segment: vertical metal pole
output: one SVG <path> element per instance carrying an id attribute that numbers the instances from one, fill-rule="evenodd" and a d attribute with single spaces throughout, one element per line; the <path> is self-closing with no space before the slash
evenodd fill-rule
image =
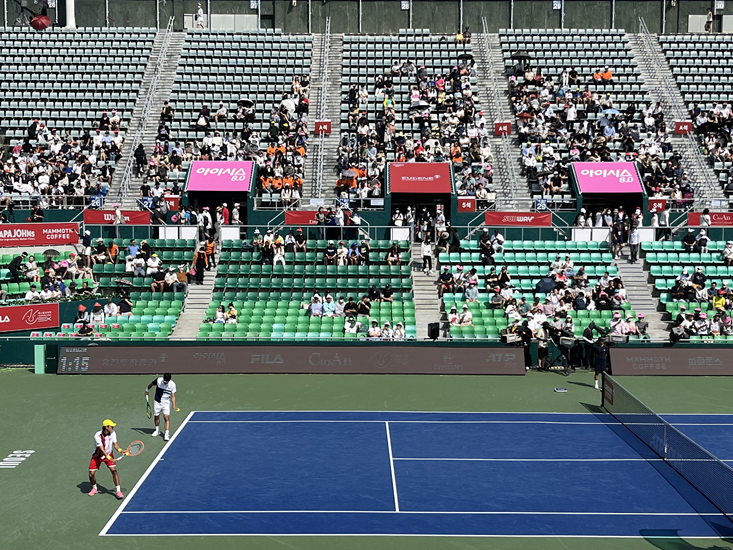
<path id="1" fill-rule="evenodd" d="M 362 0 L 358 0 L 358 32 L 361 33 L 362 31 Z"/>
<path id="2" fill-rule="evenodd" d="M 615 29 L 615 16 L 616 0 L 612 0 L 612 5 L 611 24 L 611 29 Z"/>
<path id="3" fill-rule="evenodd" d="M 662 34 L 665 34 L 666 30 L 666 0 L 661 0 L 662 18 Z"/>
<path id="4" fill-rule="evenodd" d="M 459 26 L 459 30 L 463 31 L 461 30 L 464 28 L 463 24 L 463 20 L 464 16 L 463 9 L 464 9 L 463 0 L 460 0 L 459 5 L 459 21 L 460 19 Z"/>
<path id="5" fill-rule="evenodd" d="M 510 29 L 514 30 L 514 0 L 510 0 Z"/>
<path id="6" fill-rule="evenodd" d="M 311 34 L 312 32 L 312 7 L 311 0 L 308 0 L 308 33 Z"/>
<path id="7" fill-rule="evenodd" d="M 565 12 L 565 0 L 561 0 L 561 29 L 564 30 Z"/>
<path id="8" fill-rule="evenodd" d="M 211 26 L 212 28 L 211 21 L 211 0 L 207 0 L 207 9 L 206 18 L 209 34 L 211 31 Z"/>
<path id="9" fill-rule="evenodd" d="M 76 29 L 75 8 L 75 0 L 66 0 L 66 24 L 65 28 L 72 29 Z M 6 10 L 6 17 L 7 15 L 7 8 Z"/>
<path id="10" fill-rule="evenodd" d="M 7 0 L 3 0 L 4 8 L 4 26 L 6 27 L 10 26 L 8 24 L 8 15 L 7 4 Z"/>
<path id="11" fill-rule="evenodd" d="M 257 30 L 261 30 L 261 0 L 259 0 L 257 6 Z"/>
<path id="12" fill-rule="evenodd" d="M 413 4 L 412 0 L 410 0 L 409 5 L 409 28 L 412 29 L 413 27 Z"/>
<path id="13" fill-rule="evenodd" d="M 156 29 L 160 30 L 160 0 L 156 0 Z M 107 0 L 105 0 L 105 7 L 107 7 Z"/>

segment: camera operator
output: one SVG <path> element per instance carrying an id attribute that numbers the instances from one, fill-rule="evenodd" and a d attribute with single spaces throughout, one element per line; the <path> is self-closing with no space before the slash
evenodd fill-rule
<path id="1" fill-rule="evenodd" d="M 564 374 L 568 376 L 571 368 L 574 368 L 571 356 L 572 350 L 577 347 L 574 333 L 566 330 L 566 322 L 559 328 L 554 327 L 547 322 L 547 327 L 545 327 L 549 336 L 548 340 L 554 344 L 559 350 L 562 360 L 562 365 L 564 369 Z M 561 339 L 564 338 L 572 339 L 574 343 L 570 346 L 563 345 Z"/>
<path id="2" fill-rule="evenodd" d="M 584 355 L 582 363 L 583 368 L 589 369 L 593 368 L 593 348 L 594 344 L 593 333 L 595 331 L 601 336 L 606 336 L 607 331 L 596 325 L 595 322 L 592 322 L 584 329 L 582 338 Z"/>

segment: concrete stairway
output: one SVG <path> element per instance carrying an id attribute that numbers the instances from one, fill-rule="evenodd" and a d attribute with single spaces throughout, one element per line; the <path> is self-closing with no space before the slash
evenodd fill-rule
<path id="1" fill-rule="evenodd" d="M 332 133 L 324 137 L 314 136 L 309 137 L 309 147 L 303 191 L 303 199 L 317 198 L 336 195 L 332 189 L 336 181 L 334 169 L 338 159 L 338 150 L 340 135 L 341 86 L 343 55 L 343 34 L 330 34 L 328 63 L 325 74 L 327 78 L 324 119 L 332 122 Z M 325 34 L 316 34 L 313 39 L 311 73 L 313 75 L 310 94 L 309 124 L 312 129 L 321 115 L 322 103 L 321 92 L 324 85 L 324 69 L 322 62 Z M 321 191 L 316 188 L 316 179 L 321 147 L 323 147 L 323 183 Z"/>
<path id="2" fill-rule="evenodd" d="M 653 285 L 648 284 L 647 272 L 643 269 L 643 259 L 634 264 L 628 263 L 629 257 L 629 250 L 627 246 L 622 250 L 621 258 L 615 261 L 620 276 L 626 290 L 627 298 L 631 304 L 633 310 L 639 313 L 644 313 L 646 320 L 649 324 L 648 333 L 653 340 L 662 340 L 667 341 L 669 337 L 668 323 L 662 320 L 662 314 L 658 310 L 658 300 L 652 296 Z"/>
<path id="3" fill-rule="evenodd" d="M 412 270 L 415 310 L 417 329 L 417 338 L 420 340 L 427 338 L 427 329 L 429 323 L 437 322 L 441 320 L 441 303 L 437 296 L 437 290 L 436 283 L 438 270 L 435 264 L 437 259 L 433 259 L 434 269 L 432 275 L 425 274 L 422 270 L 422 258 L 419 243 L 412 243 Z"/>
<path id="4" fill-rule="evenodd" d="M 159 114 L 162 110 L 164 102 L 170 98 L 175 76 L 185 40 L 186 32 L 171 32 L 163 72 L 160 74 L 151 110 L 144 128 L 142 142 L 147 156 L 150 157 L 157 133 Z M 132 139 L 140 124 L 145 104 L 147 100 L 150 87 L 165 36 L 165 31 L 159 31 L 155 39 L 143 78 L 138 97 L 129 126 L 129 130 L 122 151 L 121 157 L 124 162 L 118 163 L 108 197 L 117 197 L 122 183 L 125 164 L 128 158 L 132 156 Z M 124 209 L 137 209 L 138 188 L 142 183 L 142 178 L 137 178 L 133 176 L 128 193 L 120 202 Z"/>
<path id="5" fill-rule="evenodd" d="M 205 313 L 212 301 L 216 274 L 216 269 L 212 267 L 212 270 L 205 273 L 203 285 L 190 284 L 188 294 L 185 301 L 184 308 L 185 308 L 172 332 L 171 339 L 195 340 L 201 323 L 204 319 Z"/>
<path id="6" fill-rule="evenodd" d="M 497 208 L 506 210 L 529 211 L 533 203 L 525 178 L 518 175 L 521 168 L 521 149 L 511 144 L 511 138 L 504 138 L 493 135 L 493 121 L 511 121 L 514 132 L 513 110 L 509 98 L 508 81 L 506 77 L 500 42 L 498 34 L 480 34 L 479 39 L 479 47 L 474 50 L 477 63 L 477 81 L 482 100 L 481 106 L 488 124 L 492 154 L 494 158 L 494 188 L 497 194 Z"/>
<path id="7" fill-rule="evenodd" d="M 639 68 L 653 101 L 664 101 L 665 117 L 669 129 L 673 131 L 675 121 L 690 120 L 690 115 L 656 35 L 652 35 L 651 47 L 641 34 L 628 34 L 630 46 L 639 64 Z M 712 205 L 712 201 L 722 201 L 727 205 L 727 200 L 711 167 L 697 152 L 698 145 L 695 138 L 672 134 L 672 146 L 682 154 L 682 165 L 696 189 L 695 210 L 701 210 Z M 660 79 L 670 83 L 670 86 L 664 86 Z M 664 97 L 671 92 L 674 97 Z"/>

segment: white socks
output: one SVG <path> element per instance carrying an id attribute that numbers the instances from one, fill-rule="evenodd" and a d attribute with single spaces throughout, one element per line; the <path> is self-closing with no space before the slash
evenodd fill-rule
<path id="1" fill-rule="evenodd" d="M 97 485 L 95 483 L 92 488 L 95 489 L 97 489 Z"/>
<path id="2" fill-rule="evenodd" d="M 117 486 L 116 487 L 116 491 L 119 492 L 121 491 L 121 489 L 119 485 Z"/>

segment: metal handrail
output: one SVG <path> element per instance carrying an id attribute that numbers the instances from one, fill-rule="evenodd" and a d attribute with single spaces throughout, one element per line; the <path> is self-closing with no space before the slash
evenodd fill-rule
<path id="1" fill-rule="evenodd" d="M 324 120 L 326 115 L 326 105 L 328 89 L 328 65 L 330 54 L 330 38 L 331 18 L 327 17 L 325 23 L 325 31 L 323 35 L 321 63 L 321 84 L 319 100 L 319 120 Z M 319 140 L 316 167 L 314 197 L 319 199 L 322 195 L 323 189 L 323 169 L 325 153 L 325 134 L 321 134 Z"/>
<path id="2" fill-rule="evenodd" d="M 506 121 L 506 116 L 504 110 L 504 106 L 499 93 L 498 84 L 495 75 L 495 68 L 493 60 L 491 45 L 489 37 L 488 26 L 486 18 L 482 17 L 483 30 L 482 39 L 484 43 L 484 47 L 486 58 L 488 62 L 490 81 L 491 86 L 493 90 L 494 102 L 494 113 L 489 113 L 494 116 L 495 120 Z"/>
<path id="3" fill-rule="evenodd" d="M 118 198 L 121 200 L 125 197 L 129 188 L 135 164 L 134 152 L 143 139 L 149 116 L 154 104 L 157 85 L 161 75 L 166 65 L 165 61 L 173 28 L 174 17 L 170 17 L 168 24 L 164 32 L 162 44 L 148 90 L 142 112 L 136 128 L 134 136 L 131 143 L 127 160 L 118 192 Z"/>

